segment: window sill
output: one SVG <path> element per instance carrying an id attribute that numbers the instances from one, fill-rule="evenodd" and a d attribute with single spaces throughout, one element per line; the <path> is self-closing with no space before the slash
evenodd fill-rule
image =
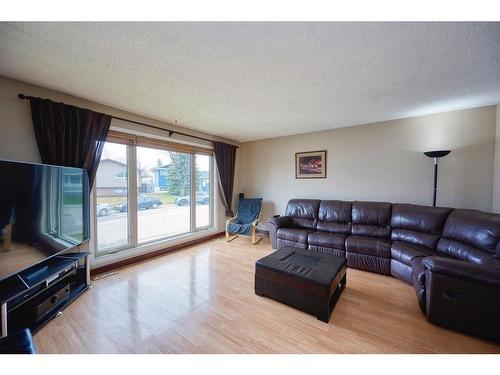
<path id="1" fill-rule="evenodd" d="M 213 227 L 189 233 L 170 238 L 126 248 L 116 252 L 104 254 L 96 256 L 94 252 L 94 258 L 91 259 L 91 268 L 93 269 L 105 266 L 139 256 L 154 252 L 159 250 L 189 242 L 194 240 L 216 234 L 220 232 L 216 227 Z"/>

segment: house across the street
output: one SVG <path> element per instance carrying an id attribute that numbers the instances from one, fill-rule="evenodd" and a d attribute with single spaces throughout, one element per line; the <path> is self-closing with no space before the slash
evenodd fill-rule
<path id="1" fill-rule="evenodd" d="M 97 196 L 127 196 L 127 164 L 111 159 L 104 159 L 100 161 L 98 172 L 96 175 L 96 182 Z"/>
<path id="2" fill-rule="evenodd" d="M 172 166 L 169 164 L 165 165 L 159 166 L 151 169 L 153 176 L 153 186 L 154 192 L 167 192 L 169 183 L 168 182 L 168 169 Z M 200 186 L 200 190 L 207 193 L 209 192 L 209 178 L 208 171 L 199 171 L 200 176 L 200 180 L 199 184 Z"/>

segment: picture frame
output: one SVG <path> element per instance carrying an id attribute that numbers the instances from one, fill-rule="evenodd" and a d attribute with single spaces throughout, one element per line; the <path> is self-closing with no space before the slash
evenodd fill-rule
<path id="1" fill-rule="evenodd" d="M 299 152 L 295 153 L 295 179 L 322 179 L 326 178 L 327 162 L 326 158 L 327 154 L 327 150 L 321 150 L 317 151 Z"/>

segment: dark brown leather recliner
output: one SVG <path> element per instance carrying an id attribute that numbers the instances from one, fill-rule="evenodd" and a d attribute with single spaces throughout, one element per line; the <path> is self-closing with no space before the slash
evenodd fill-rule
<path id="1" fill-rule="evenodd" d="M 420 305 L 430 322 L 441 326 L 490 339 L 500 342 L 500 269 L 462 261 L 456 259 L 432 256 L 419 260 L 421 273 L 416 272 L 417 285 L 416 290 Z"/>
<path id="2" fill-rule="evenodd" d="M 436 324 L 468 333 L 495 340 L 500 340 L 500 261 L 500 215 L 473 210 L 457 209 L 450 213 L 446 221 L 442 235 L 437 245 L 436 253 L 440 256 L 413 259 L 413 284 L 414 284 L 420 306 L 430 321 Z"/>

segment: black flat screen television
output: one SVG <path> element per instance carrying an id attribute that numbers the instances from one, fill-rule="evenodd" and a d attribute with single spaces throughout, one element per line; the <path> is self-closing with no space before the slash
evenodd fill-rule
<path id="1" fill-rule="evenodd" d="M 74 248 L 89 239 L 89 211 L 90 199 L 88 173 L 83 169 L 8 161 L 0 160 L 0 281 L 12 275 L 71 248 Z"/>

